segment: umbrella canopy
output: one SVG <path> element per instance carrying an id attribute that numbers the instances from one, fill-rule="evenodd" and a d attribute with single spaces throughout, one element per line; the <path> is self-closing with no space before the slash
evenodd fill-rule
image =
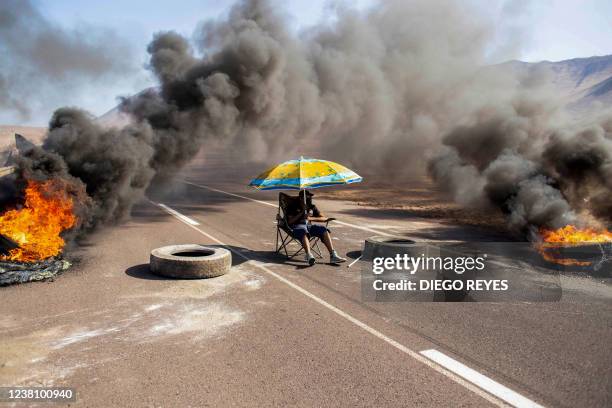
<path id="1" fill-rule="evenodd" d="M 274 190 L 278 189 L 291 190 L 312 189 L 332 185 L 347 184 L 361 182 L 363 178 L 351 170 L 337 163 L 329 161 L 310 158 L 299 157 L 299 159 L 286 161 L 269 169 L 252 180 L 249 185 L 260 190 Z"/>

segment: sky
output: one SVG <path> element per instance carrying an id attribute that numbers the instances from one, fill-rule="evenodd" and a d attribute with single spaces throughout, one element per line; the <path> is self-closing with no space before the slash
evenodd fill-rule
<path id="1" fill-rule="evenodd" d="M 530 2 L 526 7 L 526 12 L 521 21 L 529 33 L 524 48 L 516 58 L 524 61 L 535 62 L 543 60 L 556 61 L 580 57 L 612 54 L 612 0 L 544 0 Z"/>
<path id="2" fill-rule="evenodd" d="M 522 15 L 514 21 L 527 35 L 524 47 L 515 58 L 530 62 L 545 60 L 555 61 L 572 58 L 612 54 L 612 0 L 466 0 L 476 4 L 482 12 L 498 20 L 500 25 L 506 24 L 504 9 L 515 8 Z M 234 4 L 233 0 L 110 0 L 84 2 L 80 0 L 39 0 L 40 9 L 48 17 L 64 26 L 73 26 L 83 22 L 110 27 L 141 44 L 143 50 L 154 32 L 167 29 L 172 29 L 189 36 L 199 21 L 222 16 Z M 287 0 L 282 2 L 298 29 L 312 25 L 325 18 L 325 9 L 334 1 L 326 0 Z M 363 9 L 373 4 L 375 0 L 356 0 L 347 2 Z"/>
<path id="3" fill-rule="evenodd" d="M 116 95 L 128 95 L 154 84 L 153 78 L 145 68 L 146 58 L 146 47 L 155 32 L 162 30 L 174 30 L 189 37 L 201 20 L 222 17 L 233 4 L 234 0 L 115 0 L 95 1 L 69 0 L 33 0 L 35 7 L 42 16 L 56 26 L 69 30 L 93 26 L 112 31 L 120 38 L 129 42 L 130 51 L 139 65 L 129 78 L 95 88 L 90 87 L 80 92 L 65 93 L 66 104 L 83 106 L 97 116 L 116 106 Z M 464 0 L 475 4 L 477 10 L 493 22 L 498 29 L 499 43 L 507 42 L 520 45 L 493 51 L 490 56 L 490 62 L 495 63 L 510 59 L 517 59 L 530 62 L 545 60 L 555 61 L 578 57 L 612 54 L 612 1 L 608 0 Z M 326 12 L 332 4 L 344 2 L 341 0 L 286 0 L 281 3 L 289 15 L 292 27 L 296 32 L 328 18 Z M 26 117 L 0 109 L 0 124 L 17 124 L 44 125 L 56 102 L 49 100 L 46 107 L 36 108 L 36 114 Z M 371 6 L 375 0 L 343 1 L 362 9 Z"/>

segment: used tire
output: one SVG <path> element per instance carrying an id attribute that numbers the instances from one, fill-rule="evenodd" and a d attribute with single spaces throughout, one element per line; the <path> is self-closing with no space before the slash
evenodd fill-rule
<path id="1" fill-rule="evenodd" d="M 232 261 L 231 254 L 227 249 L 214 247 L 207 247 L 195 244 L 187 244 L 185 245 L 174 245 L 158 248 L 151 251 L 150 260 L 150 269 L 152 273 L 168 277 L 188 279 L 208 278 L 220 276 L 226 274 L 230 270 Z"/>
<path id="2" fill-rule="evenodd" d="M 378 257 L 393 257 L 406 254 L 412 257 L 418 257 L 427 252 L 425 244 L 416 242 L 407 238 L 383 236 L 374 236 L 366 239 L 362 258 L 366 261 L 372 261 Z M 431 294 L 427 292 L 413 294 L 412 301 L 436 301 L 457 302 L 464 301 L 469 292 L 463 290 L 459 291 L 449 290 L 439 291 L 435 290 Z M 424 280 L 439 279 L 448 279 L 435 271 L 420 271 L 418 275 L 408 275 L 408 279 Z M 387 297 L 385 299 L 387 302 L 393 298 Z"/>
<path id="3" fill-rule="evenodd" d="M 403 254 L 404 253 L 412 253 L 415 248 L 420 246 L 413 240 L 398 237 L 380 236 L 373 236 L 365 239 L 364 249 L 362 253 L 362 260 L 370 261 L 377 256 L 392 256 L 397 253 Z"/>

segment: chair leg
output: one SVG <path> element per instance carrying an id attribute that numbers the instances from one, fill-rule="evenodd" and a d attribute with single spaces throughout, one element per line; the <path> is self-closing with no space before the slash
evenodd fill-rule
<path id="1" fill-rule="evenodd" d="M 278 244 L 279 238 L 280 230 L 277 226 L 277 230 L 275 245 L 276 252 L 278 253 L 280 248 L 279 248 Z"/>
<path id="2" fill-rule="evenodd" d="M 299 249 L 290 256 L 288 256 L 290 260 L 291 259 L 295 257 L 301 253 L 303 252 L 303 248 L 301 246 Z"/>
<path id="3" fill-rule="evenodd" d="M 284 251 L 287 256 L 287 251 L 286 247 L 287 241 L 287 237 L 283 237 L 283 235 L 279 229 L 277 229 L 277 234 L 276 241 L 277 239 L 276 248 L 276 253 L 281 254 L 281 251 Z"/>
<path id="4" fill-rule="evenodd" d="M 319 238 L 318 238 L 314 237 L 316 238 L 311 239 L 310 244 L 312 252 L 316 255 L 315 256 L 321 259 L 323 258 L 321 250 L 319 246 L 319 242 L 320 242 Z"/>
<path id="5" fill-rule="evenodd" d="M 283 249 L 284 251 L 285 241 L 285 240 L 280 230 L 280 229 L 277 228 L 276 241 L 276 253 L 280 254 Z"/>
<path id="6" fill-rule="evenodd" d="M 288 259 L 291 259 L 298 255 L 304 251 L 304 249 L 302 245 L 298 240 L 287 234 L 284 239 L 283 242 L 283 247 L 286 255 Z M 298 248 L 296 251 L 290 254 L 289 251 L 289 245 L 293 242 L 297 243 Z"/>
<path id="7" fill-rule="evenodd" d="M 282 246 L 284 250 L 286 256 L 289 257 L 288 249 L 287 246 L 290 241 L 290 237 L 286 236 L 283 238 L 283 242 Z"/>
<path id="8" fill-rule="evenodd" d="M 282 241 L 281 248 L 284 250 L 286 257 L 290 259 L 294 257 L 304 250 L 303 249 L 300 243 L 294 238 L 287 234 L 283 237 L 282 232 L 281 234 Z M 294 241 L 299 244 L 299 249 L 295 252 L 290 255 L 289 252 L 289 243 L 290 245 Z"/>
<path id="9" fill-rule="evenodd" d="M 304 250 L 302 243 L 288 234 L 284 234 L 281 230 L 277 228 L 276 245 L 276 253 L 281 254 L 281 251 L 283 251 L 288 259 L 292 259 L 305 251 Z M 322 256 L 319 248 L 317 243 L 317 239 L 311 241 L 311 248 L 315 255 L 322 259 Z M 290 254 L 289 246 L 293 241 L 300 247 L 294 252 Z"/>

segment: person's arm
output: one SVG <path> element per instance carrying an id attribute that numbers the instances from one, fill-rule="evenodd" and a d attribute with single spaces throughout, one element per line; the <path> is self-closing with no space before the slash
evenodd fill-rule
<path id="1" fill-rule="evenodd" d="M 287 217 L 287 222 L 288 220 L 289 225 L 293 225 L 297 223 L 303 216 L 303 214 L 300 214 L 299 212 L 295 214 Z"/>
<path id="2" fill-rule="evenodd" d="M 310 216 L 312 217 L 308 217 L 308 220 L 312 222 L 327 222 L 333 220 L 334 220 L 334 218 L 324 217 L 325 216 L 314 217 Z"/>
<path id="3" fill-rule="evenodd" d="M 324 216 L 316 205 L 312 205 L 311 211 L 312 209 L 312 215 L 311 219 L 314 218 L 322 218 L 326 217 Z"/>
<path id="4" fill-rule="evenodd" d="M 326 217 L 316 206 L 313 206 L 313 216 L 308 217 L 308 220 L 312 222 L 328 222 L 334 220 L 335 218 Z"/>

